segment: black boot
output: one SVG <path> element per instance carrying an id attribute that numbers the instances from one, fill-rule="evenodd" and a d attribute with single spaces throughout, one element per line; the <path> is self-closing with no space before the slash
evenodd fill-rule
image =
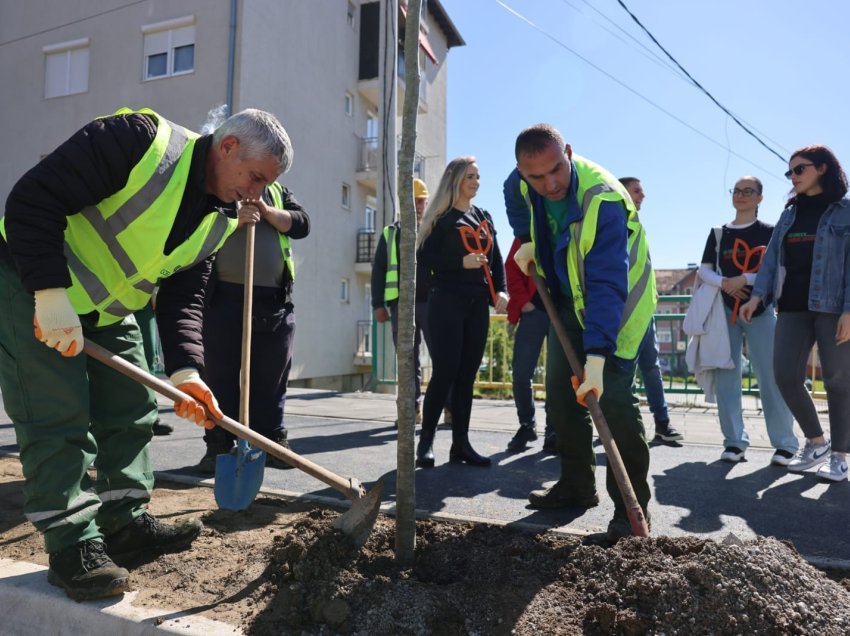
<path id="1" fill-rule="evenodd" d="M 427 430 L 423 428 L 421 430 L 416 452 L 416 459 L 415 466 L 423 468 L 432 468 L 435 464 L 435 458 L 432 447 L 435 434 L 435 430 Z"/>
<path id="2" fill-rule="evenodd" d="M 477 466 L 489 466 L 491 462 L 490 458 L 479 455 L 471 446 L 467 433 L 455 436 L 450 450 L 449 461 L 452 463 L 466 463 Z"/>

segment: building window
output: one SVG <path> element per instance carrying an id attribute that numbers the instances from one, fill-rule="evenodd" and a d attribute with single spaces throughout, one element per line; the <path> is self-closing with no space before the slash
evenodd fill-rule
<path id="1" fill-rule="evenodd" d="M 45 56 L 45 71 L 44 94 L 45 99 L 88 92 L 88 84 L 90 52 L 89 46 L 90 42 L 88 37 L 76 40 L 47 46 L 42 49 Z"/>
<path id="2" fill-rule="evenodd" d="M 356 5 L 350 0 L 347 4 L 347 22 L 352 28 L 356 28 L 355 27 Z"/>
<path id="3" fill-rule="evenodd" d="M 142 31 L 144 35 L 144 58 L 143 79 L 148 80 L 189 73 L 194 71 L 195 23 L 194 15 L 143 26 Z"/>
<path id="4" fill-rule="evenodd" d="M 340 282 L 340 301 L 344 303 L 350 303 L 350 283 L 348 278 L 342 278 Z"/>
<path id="5" fill-rule="evenodd" d="M 350 209 L 351 201 L 351 189 L 349 185 L 343 182 L 341 190 L 341 204 L 343 208 Z"/>
<path id="6" fill-rule="evenodd" d="M 376 210 L 374 206 L 374 200 L 368 201 L 364 209 L 364 229 L 368 231 L 375 232 L 375 226 Z"/>
<path id="7" fill-rule="evenodd" d="M 345 95 L 344 100 L 345 114 L 349 116 L 349 117 L 353 116 L 354 101 L 352 93 L 346 92 Z"/>

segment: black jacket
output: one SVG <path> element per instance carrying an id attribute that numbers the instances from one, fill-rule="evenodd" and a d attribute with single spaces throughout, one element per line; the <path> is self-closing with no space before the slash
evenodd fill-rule
<path id="1" fill-rule="evenodd" d="M 157 130 L 155 119 L 143 114 L 126 114 L 98 119 L 85 126 L 26 173 L 14 186 L 6 202 L 6 228 L 8 244 L 0 240 L 0 258 L 13 261 L 27 291 L 71 286 L 71 279 L 63 251 L 66 217 L 97 203 L 122 189 L 126 184 L 131 171 L 151 145 Z M 157 317 L 167 373 L 188 365 L 203 371 L 202 319 L 205 289 L 214 255 L 194 267 L 183 270 L 161 281 L 157 301 Z M 166 253 L 171 252 L 195 230 L 205 215 L 214 209 L 232 218 L 236 216 L 235 204 L 223 202 L 205 191 L 205 163 L 212 141 L 212 136 L 202 136 L 195 144 L 191 162 L 189 179 L 172 229 L 165 244 Z"/>

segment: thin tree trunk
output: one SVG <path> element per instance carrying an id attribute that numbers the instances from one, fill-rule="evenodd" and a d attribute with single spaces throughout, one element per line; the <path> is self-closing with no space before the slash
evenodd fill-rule
<path id="1" fill-rule="evenodd" d="M 405 96 L 403 106 L 401 145 L 398 160 L 398 185 L 400 208 L 399 290 L 397 355 L 398 359 L 398 429 L 396 533 L 395 549 L 396 561 L 405 566 L 413 563 L 415 546 L 415 487 L 414 464 L 415 403 L 414 350 L 415 278 L 415 245 L 417 228 L 412 184 L 417 115 L 419 99 L 419 33 L 421 0 L 408 0 L 407 5 L 404 46 L 405 60 Z"/>

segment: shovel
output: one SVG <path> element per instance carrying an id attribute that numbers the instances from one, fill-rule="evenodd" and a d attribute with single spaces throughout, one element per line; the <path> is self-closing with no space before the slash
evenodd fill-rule
<path id="1" fill-rule="evenodd" d="M 237 440 L 236 453 L 220 454 L 216 459 L 215 483 L 214 492 L 216 501 L 220 508 L 233 511 L 240 511 L 245 509 L 253 502 L 263 482 L 266 452 L 251 447 L 241 438 Z M 245 229 L 245 254 L 243 316 L 240 399 L 240 420 L 244 426 L 249 427 L 251 350 L 252 322 L 253 276 L 255 225 L 249 224 Z"/>
<path id="2" fill-rule="evenodd" d="M 628 517 L 633 534 L 639 537 L 649 537 L 649 529 L 643 511 L 638 502 L 615 441 L 610 431 L 595 394 L 591 390 L 585 397 L 585 401 L 602 443 L 621 495 L 626 507 Z M 583 368 L 570 342 L 565 329 L 544 280 L 539 275 L 534 264 L 529 267 L 530 276 L 533 280 L 574 375 L 580 379 L 583 375 Z"/>
<path id="3" fill-rule="evenodd" d="M 255 432 L 225 415 L 222 419 L 212 418 L 215 423 L 234 435 L 275 456 L 333 488 L 352 501 L 350 509 L 335 521 L 335 525 L 359 548 L 365 543 L 375 523 L 379 511 L 384 485 L 380 479 L 368 494 L 361 482 L 355 478 L 346 479 L 332 472 Z M 86 338 L 82 350 L 91 357 L 176 402 L 191 398 L 181 390 L 112 353 Z"/>

